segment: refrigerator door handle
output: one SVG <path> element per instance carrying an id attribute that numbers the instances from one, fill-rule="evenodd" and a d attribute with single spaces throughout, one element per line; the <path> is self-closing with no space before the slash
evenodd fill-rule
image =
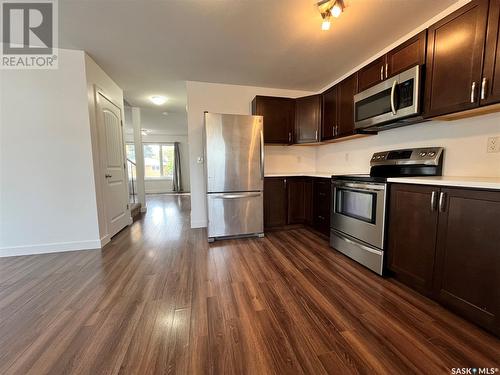
<path id="1" fill-rule="evenodd" d="M 256 192 L 254 193 L 229 193 L 213 194 L 209 194 L 212 198 L 219 199 L 236 199 L 245 198 L 256 197 L 261 196 L 262 192 Z"/>
<path id="2" fill-rule="evenodd" d="M 264 178 L 264 141 L 263 130 L 261 130 L 260 133 L 260 161 L 261 177 L 262 181 Z"/>

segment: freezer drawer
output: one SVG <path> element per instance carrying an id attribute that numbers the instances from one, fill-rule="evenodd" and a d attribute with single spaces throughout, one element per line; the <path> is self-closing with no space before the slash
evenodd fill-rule
<path id="1" fill-rule="evenodd" d="M 263 194 L 260 190 L 256 192 L 226 193 L 219 193 L 207 194 L 208 218 L 208 238 L 244 235 L 257 234 L 263 233 Z"/>

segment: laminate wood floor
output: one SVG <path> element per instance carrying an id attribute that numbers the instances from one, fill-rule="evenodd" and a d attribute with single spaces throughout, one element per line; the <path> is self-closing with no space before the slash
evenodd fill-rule
<path id="1" fill-rule="evenodd" d="M 270 233 L 263 239 L 226 240 L 207 245 L 205 230 L 189 228 L 189 196 L 155 196 L 149 199 L 146 216 L 120 233 L 102 251 L 94 250 L 0 259 L 0 374 L 338 374 L 450 374 L 453 367 L 499 367 L 500 351 L 499 340 L 434 303 L 390 279 L 383 279 L 329 248 L 327 242 L 306 228 Z"/>

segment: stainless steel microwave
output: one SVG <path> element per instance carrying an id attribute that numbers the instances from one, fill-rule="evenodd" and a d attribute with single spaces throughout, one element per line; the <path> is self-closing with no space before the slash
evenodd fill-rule
<path id="1" fill-rule="evenodd" d="M 421 66 L 415 66 L 370 88 L 354 96 L 354 111 L 355 129 L 362 129 L 371 128 L 375 130 L 383 130 L 382 127 L 375 129 L 377 125 L 386 124 L 390 125 L 394 123 L 400 126 L 417 121 L 411 121 L 413 117 L 417 117 L 421 120 L 421 102 L 420 104 L 422 84 L 421 80 L 422 70 Z"/>

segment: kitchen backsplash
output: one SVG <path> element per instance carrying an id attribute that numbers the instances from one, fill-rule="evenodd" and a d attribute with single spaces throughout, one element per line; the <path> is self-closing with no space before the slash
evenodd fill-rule
<path id="1" fill-rule="evenodd" d="M 329 172 L 337 174 L 352 173 L 369 173 L 369 161 L 372 154 L 377 151 L 410 147 L 439 146 L 445 147 L 445 154 L 443 174 L 449 176 L 500 177 L 500 153 L 487 153 L 487 143 L 488 137 L 496 136 L 500 137 L 500 113 L 486 115 L 453 121 L 434 121 L 391 130 L 382 132 L 375 136 L 319 146 L 266 146 L 266 173 L 280 172 Z"/>

